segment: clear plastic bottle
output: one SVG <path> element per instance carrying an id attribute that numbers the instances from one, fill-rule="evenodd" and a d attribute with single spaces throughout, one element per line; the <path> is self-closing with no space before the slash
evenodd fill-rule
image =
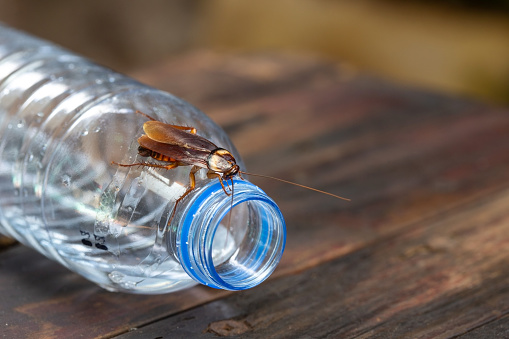
<path id="1" fill-rule="evenodd" d="M 233 199 L 225 194 L 218 180 L 207 179 L 205 170 L 198 171 L 196 189 L 179 204 L 170 227 L 168 221 L 176 200 L 189 185 L 189 166 L 166 171 L 143 167 L 119 167 L 111 162 L 132 163 L 137 161 L 137 138 L 143 133 L 142 124 L 148 120 L 134 111 L 139 110 L 165 122 L 196 127 L 199 134 L 233 153 L 242 168 L 240 157 L 224 132 L 202 113 L 187 103 L 169 94 L 146 86 L 44 41 L 32 37 L 0 24 L 0 233 L 13 237 L 108 290 L 150 294 L 165 293 L 189 287 L 197 282 L 217 288 L 233 290 L 247 289 L 260 283 L 270 275 L 281 258 L 285 241 L 285 227 L 282 215 L 276 204 L 261 190 L 247 181 L 235 179 Z"/>

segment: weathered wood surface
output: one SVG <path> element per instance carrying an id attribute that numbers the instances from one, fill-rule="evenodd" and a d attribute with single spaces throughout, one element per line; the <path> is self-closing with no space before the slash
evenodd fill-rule
<path id="1" fill-rule="evenodd" d="M 8 338 L 31 337 L 164 337 L 213 336 L 240 333 L 248 337 L 441 337 L 506 334 L 509 305 L 509 276 L 506 269 L 509 258 L 509 150 L 509 110 L 491 108 L 473 102 L 406 88 L 355 74 L 346 69 L 295 56 L 224 56 L 200 52 L 133 74 L 141 80 L 185 98 L 206 112 L 230 134 L 250 171 L 286 178 L 349 197 L 354 201 L 347 203 L 281 183 L 251 178 L 278 202 L 287 220 L 288 232 L 287 248 L 281 264 L 271 279 L 254 289 L 234 294 L 200 287 L 162 296 L 136 296 L 106 292 L 27 248 L 15 246 L 0 251 L 0 333 Z"/>
<path id="2" fill-rule="evenodd" d="M 509 309 L 509 276 L 505 269 L 508 255 L 500 250 L 508 245 L 507 228 L 509 224 L 509 190 L 470 204 L 465 208 L 456 208 L 442 214 L 425 223 L 419 223 L 404 232 L 388 236 L 355 252 L 295 275 L 284 276 L 269 282 L 265 288 L 245 291 L 168 318 L 121 336 L 118 338 L 187 338 L 200 336 L 213 338 L 218 334 L 241 334 L 247 338 L 285 337 L 290 338 L 312 337 L 357 338 L 379 337 L 386 338 L 402 337 L 407 338 L 451 337 L 474 330 L 479 334 L 483 333 L 482 325 L 492 322 Z M 485 334 L 476 338 L 488 338 Z"/>

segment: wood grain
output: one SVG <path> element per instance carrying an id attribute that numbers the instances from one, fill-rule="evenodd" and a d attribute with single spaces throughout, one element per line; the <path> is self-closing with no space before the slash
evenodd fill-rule
<path id="1" fill-rule="evenodd" d="M 218 335 L 242 334 L 242 338 L 300 338 L 304 337 L 363 338 L 449 338 L 474 330 L 480 334 L 479 325 L 492 322 L 503 329 L 506 319 L 495 321 L 509 310 L 509 275 L 505 267 L 508 262 L 507 248 L 509 243 L 509 214 L 507 208 L 509 201 L 509 189 L 488 198 L 481 199 L 461 208 L 451 210 L 430 222 L 417 224 L 403 232 L 383 238 L 362 249 L 296 275 L 290 275 L 272 280 L 261 288 L 244 291 L 160 321 L 118 337 L 123 339 L 142 337 L 197 337 L 212 338 Z"/>
<path id="2" fill-rule="evenodd" d="M 507 315 L 507 276 L 504 272 L 509 256 L 508 235 L 509 139 L 509 111 L 469 101 L 399 86 L 348 71 L 312 58 L 288 55 L 225 56 L 202 51 L 132 74 L 141 80 L 185 98 L 204 111 L 228 131 L 250 171 L 285 178 L 351 198 L 349 203 L 280 183 L 253 178 L 281 207 L 288 226 L 287 250 L 279 267 L 269 281 L 251 290 L 235 294 L 199 287 L 163 296 L 135 296 L 107 292 L 21 245 L 0 252 L 0 332 L 7 337 L 96 337 L 161 335 L 199 335 L 210 336 L 240 333 L 253 337 L 398 337 L 447 337 L 479 331 Z"/>
<path id="3" fill-rule="evenodd" d="M 352 203 L 345 203 L 280 183 L 253 178 L 280 206 L 288 221 L 288 246 L 280 269 L 299 270 L 336 257 L 407 225 L 434 215 L 509 184 L 506 167 L 509 162 L 509 119 L 505 110 L 487 107 L 478 103 L 402 87 L 364 76 L 345 75 L 340 68 L 304 58 L 287 59 L 280 55 L 251 56 L 254 69 L 272 68 L 273 77 L 254 76 L 246 68 L 230 66 L 244 63 L 231 56 L 224 60 L 213 54 L 206 69 L 200 69 L 200 77 L 238 77 L 245 84 L 238 86 L 229 83 L 209 84 L 216 92 L 218 87 L 232 96 L 245 99 L 218 103 L 219 95 L 195 97 L 196 104 L 228 131 L 250 171 L 285 178 L 351 198 Z M 190 87 L 201 84 L 192 75 L 188 80 L 187 87 L 181 88 L 182 76 L 179 71 L 174 78 L 174 70 L 189 71 L 185 65 L 198 63 L 202 55 L 172 62 L 153 71 L 158 77 L 139 77 L 157 87 L 161 78 L 166 90 L 188 99 L 194 96 Z M 256 97 L 258 87 L 275 87 L 276 92 Z M 296 80 L 287 84 L 287 78 Z M 244 94 L 246 89 L 255 93 Z"/>
<path id="4" fill-rule="evenodd" d="M 508 315 L 498 318 L 493 321 L 478 327 L 462 335 L 458 336 L 458 338 L 465 339 L 488 338 L 504 338 L 509 337 L 509 317 Z"/>

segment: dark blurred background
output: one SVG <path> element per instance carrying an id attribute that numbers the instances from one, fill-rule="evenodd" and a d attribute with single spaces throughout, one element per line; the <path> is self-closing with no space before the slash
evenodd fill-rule
<path id="1" fill-rule="evenodd" d="M 119 71 L 129 72 L 191 50 L 208 49 L 224 52 L 253 52 L 278 50 L 310 54 L 341 63 L 347 70 L 367 72 L 405 84 L 470 96 L 495 103 L 509 104 L 509 0 L 434 0 L 265 0 L 249 1 L 227 0 L 144 0 L 90 0 L 86 1 L 66 0 L 0 0 L 0 21 L 57 43 Z"/>

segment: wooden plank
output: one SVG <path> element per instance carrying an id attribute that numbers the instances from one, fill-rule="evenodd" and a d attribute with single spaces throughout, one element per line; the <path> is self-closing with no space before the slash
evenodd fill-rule
<path id="1" fill-rule="evenodd" d="M 43 257 L 34 251 L 22 246 L 16 246 L 1 253 L 0 261 L 0 333 L 6 338 L 50 338 L 101 337 L 124 332 L 130 328 L 156 320 L 162 315 L 193 307 L 207 300 L 214 300 L 226 292 L 203 287 L 197 287 L 177 293 L 159 296 L 134 295 L 108 292 L 78 275 Z"/>
<path id="2" fill-rule="evenodd" d="M 471 202 L 490 196 L 508 182 L 509 115 L 504 111 L 469 102 L 391 85 L 381 81 L 343 73 L 336 66 L 305 59 L 283 56 L 219 56 L 208 53 L 199 53 L 140 73 L 147 75 L 144 81 L 188 99 L 210 115 L 228 130 L 250 170 L 293 180 L 350 197 L 354 202 L 346 203 L 280 183 L 255 180 L 281 205 L 288 227 L 287 249 L 275 276 L 288 276 L 364 248 L 386 237 L 411 229 L 420 223 L 428 223 L 452 210 L 460 210 Z M 0 314 L 10 321 L 0 331 L 14 337 L 69 337 L 73 336 L 106 337 L 127 331 L 225 296 L 226 293 L 201 287 L 157 297 L 114 294 L 102 290 L 24 247 L 3 250 L 0 256 Z M 263 284 L 253 290 L 270 293 L 270 284 Z M 357 275 L 366 275 L 365 266 L 360 265 L 355 271 Z"/>
<path id="3" fill-rule="evenodd" d="M 207 112 L 213 107 L 224 108 L 234 103 L 244 103 L 288 92 L 296 88 L 307 88 L 321 82 L 338 81 L 351 77 L 349 73 L 339 72 L 337 65 L 325 63 L 312 57 L 305 57 L 294 54 L 279 54 L 231 55 L 214 53 L 204 50 L 185 55 L 179 58 L 168 60 L 167 62 L 131 72 L 131 76 L 152 86 L 166 90 L 186 100 Z"/>
<path id="4" fill-rule="evenodd" d="M 393 85 L 379 80 L 361 76 L 346 76 L 334 65 L 321 64 L 305 59 L 288 62 L 281 55 L 265 56 L 248 59 L 263 70 L 265 64 L 279 65 L 282 77 L 307 80 L 291 82 L 285 92 L 275 84 L 276 93 L 253 98 L 220 103 L 216 96 L 197 98 L 198 106 L 227 130 L 250 171 L 289 179 L 351 198 L 352 202 L 347 204 L 284 184 L 252 178 L 279 204 L 288 221 L 288 245 L 280 270 L 300 270 L 341 255 L 418 220 L 449 209 L 500 187 L 509 177 L 506 167 L 509 160 L 509 117 L 506 111 L 471 102 Z M 232 82 L 225 85 L 205 79 L 205 87 L 219 87 L 236 97 L 245 98 L 256 94 L 260 85 L 270 87 L 281 80 L 276 76 L 264 78 L 241 67 L 230 67 L 229 64 L 243 64 L 242 57 L 230 57 L 223 60 L 212 54 L 210 67 L 201 67 L 199 78 L 209 79 L 215 75 L 237 77 L 250 84 L 236 87 Z M 147 73 L 159 75 L 141 79 L 185 98 L 192 97 L 198 82 L 195 74 L 187 84 L 184 72 L 191 69 L 193 62 L 181 59 Z M 245 88 L 254 94 L 243 94 Z"/>
<path id="5" fill-rule="evenodd" d="M 67 337 L 84 336 L 91 337 L 110 336 L 192 307 L 223 296 L 226 292 L 199 287 L 165 296 L 137 296 L 109 293 L 42 257 L 33 251 L 20 246 L 6 251 L 0 258 L 0 314 L 5 314 L 6 326 L 2 325 L 2 333 L 9 337 L 50 337 L 54 336 Z M 229 100 L 242 97 L 254 100 L 266 96 L 293 90 L 291 84 L 297 79 L 305 80 L 321 68 L 327 69 L 331 67 L 305 59 L 298 62 L 291 61 L 298 58 L 280 58 L 276 60 L 269 60 L 271 71 L 276 67 L 283 69 L 262 83 L 258 83 L 257 71 L 252 71 L 245 76 L 232 75 L 231 81 L 217 81 L 230 71 L 227 66 L 219 77 L 211 75 L 214 80 L 214 86 L 207 87 L 209 75 L 203 73 L 199 66 L 194 70 L 185 71 L 183 75 L 195 79 L 190 89 L 191 93 L 199 93 L 203 99 L 211 103 L 225 104 Z M 201 66 L 206 65 L 211 73 L 218 71 L 217 63 L 229 64 L 228 59 L 222 60 L 206 53 L 199 63 L 192 61 L 190 65 Z M 235 58 L 242 64 L 247 65 L 251 64 L 256 69 L 266 68 L 267 61 L 263 58 L 252 63 L 246 58 Z M 181 62 L 177 61 L 171 68 L 177 74 L 182 71 Z M 299 86 L 307 86 L 304 80 Z M 183 58 L 184 62 L 189 62 L 189 58 Z M 210 58 L 212 62 L 202 62 Z M 275 83 L 271 86 L 266 85 L 271 82 Z M 221 87 L 216 84 L 226 84 Z"/>
<path id="6" fill-rule="evenodd" d="M 175 338 L 194 337 L 212 338 L 217 336 L 240 335 L 244 338 L 308 338 L 312 337 L 355 338 L 449 338 L 466 333 L 473 337 L 478 333 L 498 337 L 507 334 L 507 316 L 509 312 L 509 273 L 506 268 L 509 261 L 509 190 L 505 190 L 496 195 L 478 200 L 468 205 L 445 213 L 431 222 L 422 222 L 407 228 L 405 232 L 384 238 L 358 251 L 298 274 L 271 280 L 261 288 L 240 292 L 222 299 L 159 321 L 117 337 L 121 339 L 167 337 Z M 486 323 L 491 324 L 490 329 L 479 327 Z M 501 314 L 506 317 L 493 323 Z"/>
<path id="7" fill-rule="evenodd" d="M 491 338 L 509 338 L 509 315 L 505 315 L 489 323 L 474 329 L 463 335 L 458 336 L 457 338 L 466 339 Z"/>

